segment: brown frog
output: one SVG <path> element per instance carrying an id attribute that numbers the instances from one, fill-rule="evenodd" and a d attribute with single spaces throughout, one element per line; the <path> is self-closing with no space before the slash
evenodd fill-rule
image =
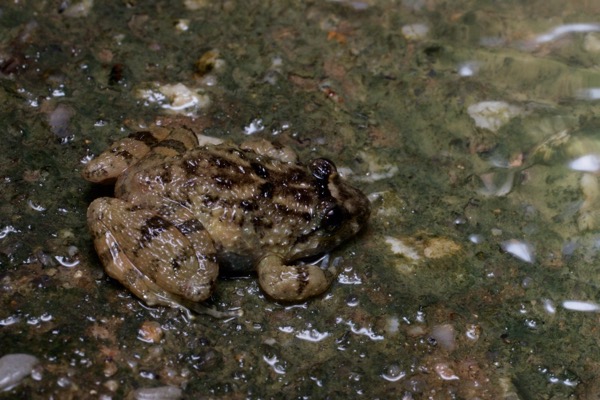
<path id="1" fill-rule="evenodd" d="M 113 144 L 110 148 L 86 165 L 82 176 L 90 182 L 115 183 L 115 198 L 102 197 L 93 201 L 88 209 L 87 218 L 97 252 L 108 274 L 119 281 L 149 305 L 164 305 L 186 309 L 208 298 L 214 290 L 219 268 L 237 273 L 257 270 L 261 289 L 272 298 L 283 301 L 299 301 L 325 292 L 337 274 L 334 267 L 322 268 L 316 265 L 293 265 L 299 260 L 327 252 L 358 232 L 366 224 L 370 211 L 369 202 L 365 195 L 342 180 L 332 162 L 323 158 L 314 159 L 306 166 L 298 162 L 297 155 L 288 147 L 261 140 L 250 140 L 240 146 L 194 133 L 186 128 L 159 128 L 149 131 L 137 132 Z"/>

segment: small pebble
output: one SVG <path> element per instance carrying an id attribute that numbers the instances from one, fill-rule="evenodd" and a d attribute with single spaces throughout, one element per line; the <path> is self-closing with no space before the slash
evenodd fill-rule
<path id="1" fill-rule="evenodd" d="M 176 400 L 181 398 L 182 392 L 180 388 L 173 386 L 161 386 L 163 387 L 149 388 L 145 388 L 137 389 L 133 394 L 134 399 L 139 400 Z"/>
<path id="2" fill-rule="evenodd" d="M 16 386 L 26 377 L 30 375 L 33 368 L 38 362 L 37 358 L 31 355 L 25 354 L 9 354 L 0 358 L 0 391 L 6 391 Z"/>
<path id="3" fill-rule="evenodd" d="M 148 343 L 158 343 L 163 337 L 163 332 L 161 327 L 159 323 L 155 321 L 145 321 L 141 326 L 138 332 L 138 339 Z"/>

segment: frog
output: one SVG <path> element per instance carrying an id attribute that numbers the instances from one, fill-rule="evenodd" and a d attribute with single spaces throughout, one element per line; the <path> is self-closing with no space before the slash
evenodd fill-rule
<path id="1" fill-rule="evenodd" d="M 92 183 L 114 185 L 114 197 L 99 197 L 93 200 L 87 209 L 87 222 L 97 254 L 108 275 L 123 285 L 149 306 L 165 306 L 187 310 L 194 309 L 213 294 L 220 271 L 235 275 L 256 273 L 260 289 L 271 299 L 285 303 L 300 302 L 322 294 L 330 287 L 338 272 L 335 264 L 301 262 L 325 254 L 361 231 L 367 223 L 370 213 L 369 200 L 363 192 L 342 179 L 334 163 L 326 158 L 316 158 L 305 164 L 301 163 L 296 152 L 289 146 L 259 138 L 251 138 L 239 144 L 204 135 L 186 127 L 158 127 L 137 131 L 115 142 L 105 151 L 87 163 L 82 172 L 83 178 Z"/>

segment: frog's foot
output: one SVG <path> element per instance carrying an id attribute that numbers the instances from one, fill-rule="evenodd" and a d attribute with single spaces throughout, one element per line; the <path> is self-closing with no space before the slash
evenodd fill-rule
<path id="1" fill-rule="evenodd" d="M 260 285 L 264 292 L 274 299 L 282 301 L 291 302 L 301 301 L 313 296 L 318 295 L 326 291 L 336 277 L 337 273 L 335 266 L 331 266 L 325 269 L 317 265 L 283 265 L 280 257 L 275 255 L 269 255 L 261 260 L 257 268 Z"/>

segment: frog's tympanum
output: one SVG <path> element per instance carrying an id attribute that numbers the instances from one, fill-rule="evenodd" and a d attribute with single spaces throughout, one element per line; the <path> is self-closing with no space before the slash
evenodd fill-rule
<path id="1" fill-rule="evenodd" d="M 236 273 L 256 270 L 262 290 L 272 298 L 283 301 L 300 301 L 324 292 L 335 277 L 334 267 L 322 268 L 316 265 L 293 265 L 300 259 L 323 254 L 358 232 L 366 223 L 370 210 L 366 195 L 341 180 L 332 161 L 322 158 L 314 159 L 307 166 L 298 162 L 297 156 L 290 148 L 263 140 L 250 140 L 239 146 L 197 134 L 185 128 L 157 128 L 151 131 L 137 132 L 113 144 L 111 148 L 87 164 L 82 176 L 91 182 L 115 184 L 115 198 L 99 197 L 88 207 L 87 218 L 97 252 L 108 274 L 119 281 L 149 305 L 185 307 L 208 298 L 214 290 L 219 268 Z"/>

